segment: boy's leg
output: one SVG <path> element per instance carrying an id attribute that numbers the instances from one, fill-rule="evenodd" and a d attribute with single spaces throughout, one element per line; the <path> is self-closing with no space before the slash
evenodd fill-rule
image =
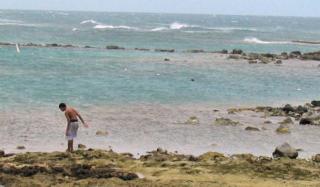
<path id="1" fill-rule="evenodd" d="M 73 149 L 73 140 L 71 140 L 71 152 L 75 151 Z"/>
<path id="2" fill-rule="evenodd" d="M 70 152 L 74 151 L 73 150 L 73 140 L 68 140 L 68 147 L 67 151 Z"/>

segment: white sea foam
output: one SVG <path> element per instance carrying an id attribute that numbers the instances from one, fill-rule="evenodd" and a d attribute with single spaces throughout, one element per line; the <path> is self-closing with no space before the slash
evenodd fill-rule
<path id="1" fill-rule="evenodd" d="M 72 31 L 78 31 L 78 28 L 73 28 Z"/>
<path id="2" fill-rule="evenodd" d="M 21 23 L 11 23 L 9 22 L 5 23 L 1 23 L 0 21 L 0 26 L 15 26 L 30 27 L 40 27 L 40 25 L 35 24 Z"/>
<path id="3" fill-rule="evenodd" d="M 186 24 L 186 23 L 173 22 L 167 27 L 157 27 L 150 30 L 151 31 L 155 32 L 171 30 L 186 30 L 189 28 L 193 28 L 193 30 L 197 30 L 200 32 L 202 32 L 204 30 L 211 30 L 215 32 L 223 32 L 227 33 L 235 31 L 247 31 L 254 32 L 259 31 L 255 28 L 247 27 L 249 28 L 243 27 L 210 27 L 195 25 Z M 193 32 L 189 32 L 192 33 L 197 33 L 197 31 Z"/>
<path id="4" fill-rule="evenodd" d="M 293 42 L 287 41 L 267 41 L 261 40 L 255 37 L 248 37 L 243 40 L 245 43 L 260 44 L 290 44 Z"/>
<path id="5" fill-rule="evenodd" d="M 173 22 L 170 26 L 170 29 L 174 30 L 178 30 L 186 28 L 198 27 L 197 26 L 185 24 L 185 23 L 174 22 L 174 24 Z"/>
<path id="6" fill-rule="evenodd" d="M 150 30 L 154 32 L 161 31 L 169 30 L 169 28 L 165 27 L 164 27 L 158 27 Z"/>
<path id="7" fill-rule="evenodd" d="M 224 32 L 242 31 L 247 31 L 254 32 L 259 31 L 255 28 L 251 28 L 241 27 L 203 27 L 206 29 L 219 31 Z"/>
<path id="8" fill-rule="evenodd" d="M 97 29 L 122 29 L 133 30 L 137 30 L 136 28 L 128 26 L 122 25 L 117 26 L 111 25 L 97 24 L 99 25 L 96 25 L 92 28 Z"/>
<path id="9" fill-rule="evenodd" d="M 94 24 L 100 24 L 100 23 L 96 21 L 91 19 L 92 20 L 85 20 L 80 23 L 81 24 L 89 24 L 87 23 Z"/>

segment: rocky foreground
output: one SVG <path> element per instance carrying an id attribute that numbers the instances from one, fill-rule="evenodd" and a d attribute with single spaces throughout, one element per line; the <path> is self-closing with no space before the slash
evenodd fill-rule
<path id="1" fill-rule="evenodd" d="M 6 186 L 114 186 L 220 186 L 307 186 L 320 186 L 320 164 L 318 156 L 314 157 L 313 160 L 306 160 L 283 158 L 274 159 L 267 157 L 258 157 L 248 154 L 233 155 L 228 157 L 219 153 L 209 152 L 198 157 L 187 155 L 183 155 L 176 153 L 169 153 L 161 149 L 150 152 L 146 155 L 142 156 L 138 159 L 128 153 L 120 154 L 111 151 L 95 150 L 90 149 L 86 150 L 79 150 L 73 153 L 56 152 L 50 153 L 27 153 L 15 155 L 3 155 L 0 159 L 0 184 Z"/>

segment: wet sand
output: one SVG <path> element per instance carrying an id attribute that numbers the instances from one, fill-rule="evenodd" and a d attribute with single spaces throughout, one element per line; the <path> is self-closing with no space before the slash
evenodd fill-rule
<path id="1" fill-rule="evenodd" d="M 299 156 L 306 158 L 317 153 L 320 145 L 318 134 L 319 126 L 303 126 L 299 125 L 299 121 L 294 121 L 294 124 L 290 125 L 291 134 L 278 134 L 274 131 L 279 127 L 279 122 L 283 121 L 286 117 L 277 117 L 265 116 L 264 112 L 243 111 L 232 114 L 230 114 L 226 108 L 217 108 L 210 106 L 178 106 L 142 104 L 144 105 L 124 106 L 118 107 L 114 106 L 106 107 L 83 108 L 81 112 L 88 121 L 91 126 L 88 130 L 81 126 L 78 136 L 75 142 L 87 145 L 87 147 L 94 148 L 107 149 L 111 148 L 118 152 L 129 152 L 135 155 L 143 154 L 147 151 L 161 147 L 173 152 L 178 151 L 179 153 L 188 154 L 199 155 L 209 151 L 215 151 L 227 154 L 246 153 L 251 153 L 255 155 L 261 155 L 270 156 L 275 147 L 285 142 L 287 142 L 294 147 L 303 149 Z M 47 112 L 46 110 L 37 111 L 25 111 L 22 116 L 30 116 L 27 118 L 19 116 L 9 111 L 0 114 L 2 132 L 1 130 L 2 143 L 1 148 L 7 152 L 44 151 L 64 151 L 66 146 L 66 141 L 64 137 L 65 123 L 63 113 L 56 111 Z M 219 126 L 214 123 L 217 118 L 227 118 L 242 124 L 235 126 Z M 199 124 L 188 124 L 187 121 L 193 116 L 198 117 Z M 249 126 L 259 128 L 258 132 L 253 132 L 244 130 Z M 108 132 L 107 136 L 96 136 L 97 131 Z M 16 150 L 17 145 L 22 145 L 27 148 L 24 150 Z M 265 124 L 268 120 L 272 124 Z M 89 118 L 94 115 L 96 118 Z"/>

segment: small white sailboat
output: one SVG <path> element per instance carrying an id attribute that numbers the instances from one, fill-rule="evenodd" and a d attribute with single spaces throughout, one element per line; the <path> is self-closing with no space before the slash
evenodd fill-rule
<path id="1" fill-rule="evenodd" d="M 16 49 L 17 53 L 21 53 L 20 52 L 19 44 L 16 44 Z"/>

